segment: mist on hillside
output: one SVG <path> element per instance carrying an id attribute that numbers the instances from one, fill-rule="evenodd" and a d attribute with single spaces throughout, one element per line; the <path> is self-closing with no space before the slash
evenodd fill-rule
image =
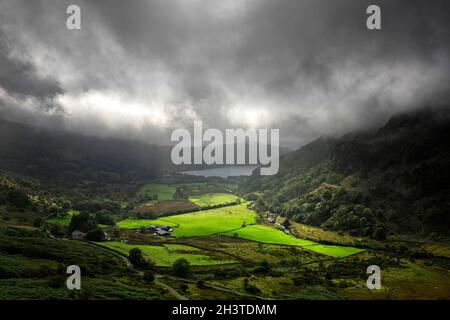
<path id="1" fill-rule="evenodd" d="M 448 21 L 450 6 L 447 1 L 377 1 L 382 10 L 382 30 L 370 31 L 365 26 L 367 1 L 346 1 L 337 5 L 330 1 L 290 1 L 248 0 L 236 2 L 184 1 L 79 1 L 82 23 L 81 30 L 67 30 L 66 25 L 66 8 L 72 1 L 13 1 L 0 0 L 0 118 L 47 128 L 105 137 L 117 137 L 167 145 L 170 141 L 170 133 L 176 128 L 191 128 L 194 120 L 202 120 L 205 128 L 279 128 L 282 146 L 296 148 L 323 135 L 336 136 L 355 130 L 379 127 L 395 113 L 424 107 L 449 105 L 450 61 L 449 49 L 450 27 Z"/>

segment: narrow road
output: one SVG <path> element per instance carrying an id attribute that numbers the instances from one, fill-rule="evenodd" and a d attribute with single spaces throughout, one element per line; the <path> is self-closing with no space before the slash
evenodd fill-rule
<path id="1" fill-rule="evenodd" d="M 135 269 L 133 265 L 128 259 L 127 257 L 113 250 L 96 244 L 91 242 L 85 241 L 82 242 L 86 244 L 109 253 L 123 260 L 126 264 L 128 269 L 133 272 L 143 277 L 144 273 L 145 272 Z M 162 288 L 167 290 L 178 300 L 189 300 L 188 298 L 184 296 L 180 293 L 174 288 L 164 283 L 157 280 L 165 276 L 161 275 L 155 275 L 155 279 L 154 283 Z"/>
<path id="2" fill-rule="evenodd" d="M 244 293 L 231 289 L 210 284 L 210 283 L 205 282 L 203 283 L 204 287 L 224 292 L 229 293 L 235 294 L 246 298 L 254 298 L 262 300 L 272 300 L 270 299 L 265 297 L 261 297 L 261 296 Z M 196 281 L 194 280 L 182 278 L 177 277 L 169 275 L 165 275 L 162 277 L 166 277 L 170 279 L 187 282 L 190 283 L 196 283 Z"/>
<path id="3" fill-rule="evenodd" d="M 168 290 L 172 295 L 176 297 L 177 300 L 189 300 L 189 299 L 178 292 L 177 290 L 170 286 L 165 283 L 156 280 L 165 277 L 162 275 L 157 275 L 156 274 L 154 283 Z"/>

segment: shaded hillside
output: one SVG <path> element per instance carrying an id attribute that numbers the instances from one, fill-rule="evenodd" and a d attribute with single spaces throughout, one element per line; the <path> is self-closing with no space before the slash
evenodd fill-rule
<path id="1" fill-rule="evenodd" d="M 71 182 L 88 180 L 93 181 L 111 182 L 126 181 L 153 177 L 171 169 L 170 152 L 170 147 L 161 147 L 138 142 L 133 142 L 119 139 L 90 137 L 61 132 L 57 133 L 32 128 L 25 125 L 0 120 L 0 169 L 49 180 L 60 182 L 66 184 Z"/>
<path id="2" fill-rule="evenodd" d="M 449 182 L 450 176 L 450 149 L 448 139 L 450 135 L 450 111 L 447 107 L 439 110 L 424 110 L 412 113 L 400 114 L 391 118 L 385 126 L 375 132 L 359 132 L 350 134 L 338 139 L 328 138 L 321 138 L 281 158 L 279 175 L 271 177 L 251 176 L 243 187 L 246 192 L 259 191 L 263 193 L 258 203 L 259 210 L 268 210 L 288 217 L 296 221 L 335 230 L 349 231 L 353 234 L 370 236 L 382 239 L 388 234 L 403 233 L 421 233 L 425 235 L 439 235 L 449 236 L 450 218 Z"/>
<path id="3" fill-rule="evenodd" d="M 71 182 L 90 181 L 112 183 L 146 180 L 164 175 L 164 174 L 190 170 L 198 170 L 224 166 L 223 165 L 189 164 L 173 165 L 171 158 L 172 147 L 152 145 L 141 142 L 109 138 L 101 138 L 64 132 L 55 132 L 38 129 L 21 124 L 0 120 L 0 169 L 66 185 Z M 245 144 L 245 158 L 248 163 L 248 154 L 249 150 L 248 143 Z M 287 153 L 288 149 L 280 148 L 280 154 Z M 235 158 L 237 158 L 238 145 L 235 145 Z M 194 146 L 191 150 L 192 159 L 194 154 Z M 224 151 L 224 163 L 226 154 Z M 265 146 L 270 149 L 270 145 Z"/>

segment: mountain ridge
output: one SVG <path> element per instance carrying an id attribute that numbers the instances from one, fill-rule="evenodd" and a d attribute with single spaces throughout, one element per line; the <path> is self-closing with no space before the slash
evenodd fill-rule
<path id="1" fill-rule="evenodd" d="M 321 137 L 293 152 L 281 157 L 279 175 L 272 177 L 261 177 L 256 173 L 245 182 L 242 188 L 244 192 L 262 192 L 258 205 L 260 211 L 267 210 L 292 219 L 298 222 L 314 225 L 337 231 L 348 231 L 352 234 L 383 238 L 388 234 L 406 233 L 447 236 L 450 225 L 450 203 L 448 199 L 450 172 L 450 149 L 446 139 L 450 134 L 450 112 L 448 108 L 441 109 L 427 109 L 395 115 L 382 127 L 377 131 L 354 134 L 350 133 L 339 138 Z"/>

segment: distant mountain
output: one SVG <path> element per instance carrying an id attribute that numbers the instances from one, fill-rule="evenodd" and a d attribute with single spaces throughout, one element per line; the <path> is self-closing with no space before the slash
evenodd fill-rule
<path id="1" fill-rule="evenodd" d="M 259 210 L 269 210 L 299 222 L 334 230 L 349 231 L 353 234 L 383 238 L 389 234 L 407 233 L 450 237 L 450 107 L 439 109 L 428 109 L 415 112 L 396 115 L 390 119 L 386 125 L 375 132 L 355 132 L 339 138 L 321 138 L 297 150 L 281 157 L 279 174 L 275 176 L 259 176 L 256 172 L 242 187 L 245 192 L 259 191 L 263 193 L 258 203 Z"/>
<path id="2" fill-rule="evenodd" d="M 137 180 L 146 180 L 181 171 L 196 170 L 222 166 L 218 165 L 210 166 L 205 164 L 199 165 L 173 165 L 171 158 L 172 146 L 160 146 L 147 144 L 142 142 L 111 138 L 101 138 L 60 131 L 50 131 L 0 119 L 0 170 L 4 170 L 38 178 L 48 181 L 65 184 L 76 183 L 84 181 L 109 182 L 127 182 Z M 247 142 L 245 158 L 247 162 L 249 149 Z M 288 149 L 280 147 L 280 154 L 286 153 Z M 235 145 L 235 159 L 238 146 Z M 191 152 L 193 158 L 194 147 Z"/>
<path id="3" fill-rule="evenodd" d="M 62 183 L 69 184 L 74 181 L 93 180 L 108 182 L 149 178 L 174 169 L 170 160 L 170 147 L 165 147 L 130 141 L 111 138 L 105 138 L 91 137 L 64 132 L 53 132 L 3 120 L 0 119 L 0 169 Z"/>

